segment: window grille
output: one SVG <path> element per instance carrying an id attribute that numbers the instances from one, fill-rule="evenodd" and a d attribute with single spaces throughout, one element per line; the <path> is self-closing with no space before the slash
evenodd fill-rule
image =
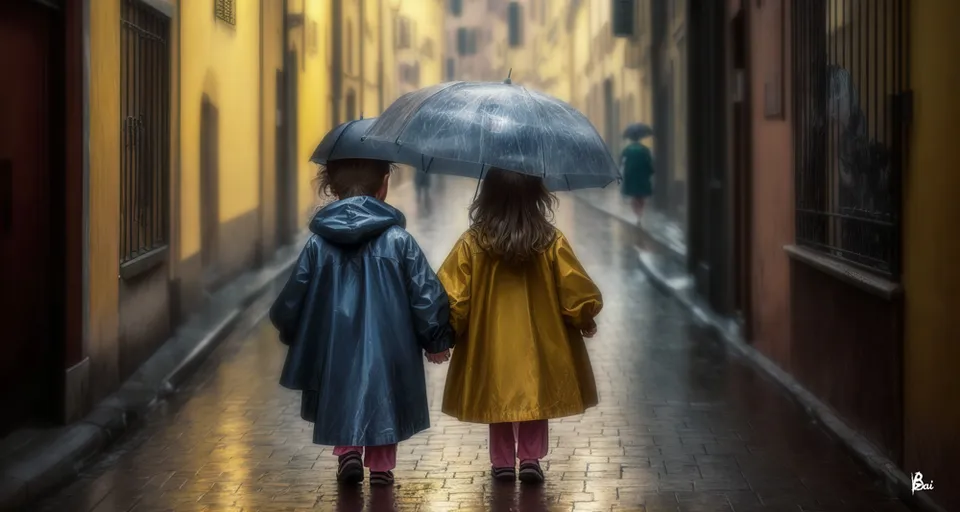
<path id="1" fill-rule="evenodd" d="M 791 3 L 796 223 L 797 243 L 894 279 L 899 278 L 901 233 L 900 210 L 902 178 L 907 156 L 907 128 L 911 98 L 909 87 L 909 0 L 805 0 Z"/>
<path id="2" fill-rule="evenodd" d="M 123 0 L 121 16 L 120 125 L 121 134 L 120 205 L 120 260 L 121 266 L 167 245 L 169 228 L 169 200 L 168 195 L 170 133 L 169 116 L 170 110 L 169 99 L 170 53 L 168 44 L 169 22 L 167 17 L 138 0 Z"/>
<path id="3" fill-rule="evenodd" d="M 235 0 L 215 0 L 215 17 L 231 25 L 236 25 L 236 9 Z"/>

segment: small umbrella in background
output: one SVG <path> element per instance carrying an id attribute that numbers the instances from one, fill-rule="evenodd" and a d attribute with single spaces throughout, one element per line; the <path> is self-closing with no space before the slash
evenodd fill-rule
<path id="1" fill-rule="evenodd" d="M 364 139 L 395 144 L 402 161 L 431 173 L 443 173 L 481 179 L 486 171 L 494 167 L 542 177 L 550 190 L 568 190 L 603 187 L 620 179 L 617 167 L 604 141 L 584 115 L 559 99 L 509 83 L 469 82 L 448 82 L 409 93 L 396 100 L 371 126 Z"/>
<path id="2" fill-rule="evenodd" d="M 628 126 L 624 131 L 623 137 L 632 140 L 640 140 L 654 135 L 653 128 L 644 123 L 635 123 Z"/>

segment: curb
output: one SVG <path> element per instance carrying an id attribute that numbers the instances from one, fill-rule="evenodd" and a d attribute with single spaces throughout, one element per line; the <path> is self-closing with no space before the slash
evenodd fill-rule
<path id="1" fill-rule="evenodd" d="M 883 480 L 887 490 L 912 507 L 925 512 L 948 512 L 927 495 L 913 493 L 910 478 L 892 461 L 880 452 L 870 441 L 846 424 L 832 409 L 804 387 L 791 375 L 755 348 L 746 343 L 727 321 L 711 312 L 709 308 L 700 305 L 688 287 L 678 287 L 670 283 L 669 278 L 658 271 L 650 253 L 638 249 L 638 259 L 641 269 L 655 288 L 675 299 L 687 309 L 698 323 L 710 329 L 723 339 L 728 349 L 745 358 L 786 390 L 792 397 L 863 465 L 872 473 Z M 585 203 L 600 212 L 647 234 L 644 229 L 591 203 L 588 199 L 574 195 L 576 200 Z"/>
<path id="2" fill-rule="evenodd" d="M 150 407 L 175 391 L 225 339 L 236 332 L 243 314 L 287 275 L 295 262 L 303 241 L 298 238 L 298 242 L 278 250 L 275 259 L 263 267 L 244 274 L 218 292 L 204 310 L 189 319 L 115 392 L 96 405 L 88 415 L 77 422 L 38 436 L 37 440 L 10 456 L 0 468 L 0 510 L 14 510 L 25 506 L 78 475 L 82 469 L 136 423 Z"/>

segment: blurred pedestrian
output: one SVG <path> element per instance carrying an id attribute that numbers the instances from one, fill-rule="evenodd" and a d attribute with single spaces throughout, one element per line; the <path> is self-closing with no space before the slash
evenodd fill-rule
<path id="1" fill-rule="evenodd" d="M 516 480 L 519 459 L 519 478 L 525 483 L 540 483 L 545 477 L 539 462 L 548 452 L 548 420 L 581 414 L 598 403 L 596 385 L 583 338 L 594 336 L 598 330 L 594 319 L 602 307 L 602 295 L 575 256 L 569 241 L 550 222 L 556 198 L 549 192 L 542 178 L 494 168 L 488 172 L 470 209 L 471 226 L 457 242 L 438 273 L 451 301 L 451 321 L 458 340 L 446 381 L 442 411 L 463 421 L 489 424 L 489 446 L 493 476 L 499 480 Z"/>
<path id="2" fill-rule="evenodd" d="M 430 201 L 431 175 L 426 172 L 418 170 L 415 174 L 415 184 L 418 206 L 424 208 L 424 210 L 429 211 L 431 205 Z"/>
<path id="3" fill-rule="evenodd" d="M 649 148 L 640 142 L 644 131 L 628 129 L 624 136 L 629 140 L 629 144 L 623 149 L 621 156 L 622 194 L 630 199 L 632 209 L 637 217 L 638 222 L 641 220 L 646 201 L 653 193 L 653 187 L 652 180 L 654 172 L 652 153 Z"/>
<path id="4" fill-rule="evenodd" d="M 392 485 L 396 463 L 397 444 L 430 427 L 422 353 L 434 364 L 447 361 L 453 341 L 447 295 L 414 238 L 405 229 L 404 215 L 385 202 L 392 165 L 385 161 L 355 158 L 330 161 L 321 167 L 316 178 L 323 190 L 337 199 L 319 211 L 309 225 L 313 234 L 304 247 L 287 283 L 270 309 L 270 318 L 284 344 L 289 346 L 280 381 L 282 386 L 302 391 L 301 418 L 314 423 L 313 443 L 335 447 L 333 454 L 338 456 L 337 480 L 352 485 L 364 479 L 364 465 L 369 468 L 371 485 Z"/>

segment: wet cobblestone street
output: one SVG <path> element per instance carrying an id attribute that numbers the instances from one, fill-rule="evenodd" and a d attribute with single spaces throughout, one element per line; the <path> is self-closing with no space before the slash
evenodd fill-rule
<path id="1" fill-rule="evenodd" d="M 400 445 L 394 489 L 372 492 L 368 486 L 344 492 L 335 483 L 336 460 L 331 448 L 310 444 L 311 426 L 299 418 L 299 395 L 277 385 L 285 350 L 267 321 L 228 339 L 200 368 L 187 386 L 155 409 L 143 423 L 77 480 L 34 508 L 46 511 L 192 511 L 367 510 L 434 511 L 459 510 L 586 511 L 887 511 L 908 510 L 887 494 L 776 385 L 745 362 L 727 353 L 721 343 L 695 326 L 681 307 L 648 284 L 637 266 L 634 233 L 628 226 L 563 196 L 555 219 L 602 290 L 606 305 L 599 318 L 599 334 L 588 343 L 600 393 L 600 405 L 582 416 L 551 422 L 551 452 L 544 462 L 548 481 L 541 489 L 496 485 L 490 480 L 485 425 L 463 424 L 438 412 L 446 367 L 428 365 L 433 428 Z M 387 200 L 407 213 L 409 227 L 436 268 L 467 224 L 466 207 L 475 190 L 476 181 L 453 179 L 434 180 L 434 207 L 419 212 L 412 186 L 400 185 Z"/>

